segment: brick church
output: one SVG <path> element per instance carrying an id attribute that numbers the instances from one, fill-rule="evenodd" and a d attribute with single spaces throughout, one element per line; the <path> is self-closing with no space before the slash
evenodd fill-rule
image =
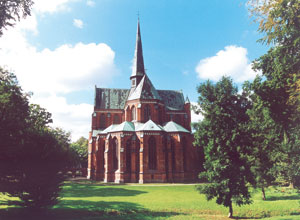
<path id="1" fill-rule="evenodd" d="M 89 136 L 88 159 L 88 178 L 108 182 L 114 182 L 118 183 L 131 182 L 145 183 L 154 182 L 183 182 L 195 180 L 198 174 L 197 163 L 197 153 L 196 148 L 192 145 L 193 139 L 191 132 L 191 116 L 190 103 L 187 97 L 186 99 L 181 91 L 171 90 L 157 90 L 152 83 L 145 71 L 141 37 L 139 21 L 138 22 L 133 70 L 130 77 L 131 85 L 130 89 L 95 88 L 94 112 L 92 114 L 92 122 L 91 131 Z"/>

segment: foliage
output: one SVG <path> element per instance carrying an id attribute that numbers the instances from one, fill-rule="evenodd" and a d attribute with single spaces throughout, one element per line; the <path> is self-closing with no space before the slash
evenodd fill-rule
<path id="1" fill-rule="evenodd" d="M 70 148 L 71 151 L 73 155 L 73 159 L 75 163 L 75 165 L 78 165 L 83 168 L 87 168 L 88 160 L 88 141 L 86 138 L 82 137 L 81 137 L 75 142 L 71 143 Z"/>
<path id="2" fill-rule="evenodd" d="M 237 88 L 233 86 L 231 79 L 224 77 L 215 85 L 208 81 L 200 85 L 198 88 L 199 97 L 198 102 L 204 116 L 203 121 L 199 125 L 195 135 L 195 144 L 204 148 L 205 154 L 205 162 L 204 166 L 207 171 L 200 175 L 206 178 L 209 184 L 200 187 L 199 192 L 206 194 L 208 200 L 215 198 L 217 203 L 229 207 L 230 217 L 232 217 L 232 201 L 239 205 L 247 204 L 251 203 L 248 187 L 248 183 L 253 183 L 254 179 L 250 168 L 248 160 L 251 150 L 251 138 L 247 132 L 247 125 L 249 118 L 246 112 L 251 106 L 245 94 L 239 95 L 237 92 Z"/>
<path id="3" fill-rule="evenodd" d="M 14 26 L 16 21 L 20 20 L 21 17 L 25 17 L 28 15 L 30 15 L 30 11 L 33 4 L 33 0 L 0 0 L 0 38 L 3 33 L 3 28 L 5 28 L 8 26 Z"/>
<path id="4" fill-rule="evenodd" d="M 300 2 L 297 0 L 249 0 L 248 3 L 250 11 L 255 20 L 255 21 L 259 23 L 259 32 L 267 34 L 260 40 L 267 43 L 277 43 L 284 42 L 287 40 L 297 41 L 296 36 L 299 36 L 300 26 L 299 18 Z"/>
<path id="5" fill-rule="evenodd" d="M 5 70 L 0 67 L 0 130 L 0 160 L 4 157 L 9 158 L 13 153 L 18 146 L 22 143 L 24 136 L 23 131 L 27 126 L 23 119 L 28 118 L 29 114 L 28 100 L 26 94 L 23 94 L 22 89 L 18 85 L 16 77 L 11 73 Z"/>
<path id="6" fill-rule="evenodd" d="M 261 70 L 265 80 L 257 80 L 253 87 L 254 91 L 260 98 L 264 107 L 269 108 L 270 116 L 280 128 L 279 136 L 281 140 L 281 161 L 277 164 L 282 174 L 292 185 L 296 184 L 296 179 L 300 178 L 298 169 L 293 169 L 300 166 L 298 155 L 300 151 L 299 138 L 296 133 L 299 133 L 300 115 L 300 95 L 299 91 L 300 79 L 300 2 L 297 0 L 271 0 L 257 1 L 253 0 L 251 5 L 251 10 L 256 19 L 260 22 L 259 31 L 266 35 L 261 41 L 274 45 L 267 53 L 255 61 L 254 69 Z"/>
<path id="7" fill-rule="evenodd" d="M 15 196 L 21 199 L 20 205 L 33 208 L 40 208 L 52 206 L 58 202 L 58 198 L 64 178 L 61 171 L 68 165 L 69 134 L 59 129 L 53 129 L 47 125 L 51 121 L 50 114 L 44 109 L 37 105 L 28 105 L 28 96 L 24 94 L 19 86 L 15 76 L 1 68 L 0 83 L 0 133 L 1 137 L 0 150 L 0 192 L 3 192 L 10 196 Z"/>
<path id="8" fill-rule="evenodd" d="M 244 83 L 243 88 L 244 90 L 248 90 L 249 98 L 252 103 L 252 108 L 247 111 L 250 119 L 249 124 L 248 131 L 251 136 L 252 143 L 251 164 L 251 168 L 255 176 L 255 187 L 258 187 L 262 189 L 263 196 L 262 197 L 264 201 L 266 199 L 265 188 L 266 188 L 275 182 L 275 177 L 278 176 L 278 171 L 276 168 L 276 162 L 279 161 L 281 155 L 280 150 L 280 138 L 278 138 L 278 134 L 280 131 L 278 127 L 274 121 L 270 116 L 269 109 L 264 106 L 262 101 L 258 95 L 254 93 L 251 93 L 251 88 L 257 80 L 252 83 L 246 82 Z"/>

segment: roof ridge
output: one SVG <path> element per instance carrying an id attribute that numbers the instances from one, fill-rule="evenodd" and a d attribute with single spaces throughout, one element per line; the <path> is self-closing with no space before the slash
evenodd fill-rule
<path id="1" fill-rule="evenodd" d="M 100 87 L 96 87 L 96 89 L 103 89 L 116 90 L 130 90 L 130 89 L 116 88 L 108 88 Z"/>

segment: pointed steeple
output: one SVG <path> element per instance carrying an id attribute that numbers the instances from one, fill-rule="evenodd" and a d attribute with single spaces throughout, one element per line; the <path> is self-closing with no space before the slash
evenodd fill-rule
<path id="1" fill-rule="evenodd" d="M 143 55 L 142 45 L 140 29 L 140 23 L 138 18 L 137 30 L 136 41 L 136 45 L 134 57 L 132 72 L 130 79 L 132 80 L 132 87 L 136 87 L 139 83 L 142 78 L 145 74 L 144 62 Z"/>
<path id="2" fill-rule="evenodd" d="M 185 104 L 190 104 L 190 101 L 187 95 L 186 97 Z"/>

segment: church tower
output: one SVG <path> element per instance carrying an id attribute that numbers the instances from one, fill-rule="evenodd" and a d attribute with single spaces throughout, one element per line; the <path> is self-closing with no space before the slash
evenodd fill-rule
<path id="1" fill-rule="evenodd" d="M 132 73 L 130 77 L 131 81 L 131 87 L 134 88 L 137 86 L 145 74 L 144 62 L 143 55 L 142 45 L 140 29 L 140 23 L 138 18 L 137 30 L 136 43 L 134 58 L 133 64 Z"/>

